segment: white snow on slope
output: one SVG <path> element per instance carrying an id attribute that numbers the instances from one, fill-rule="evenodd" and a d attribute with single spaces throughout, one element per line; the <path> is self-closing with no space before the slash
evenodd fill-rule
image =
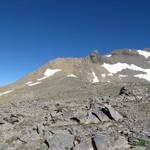
<path id="1" fill-rule="evenodd" d="M 68 77 L 79 78 L 77 76 L 73 74 L 70 74 L 66 76 Z"/>
<path id="2" fill-rule="evenodd" d="M 28 85 L 32 83 L 32 82 L 33 81 L 30 81 L 24 84 Z"/>
<path id="3" fill-rule="evenodd" d="M 109 54 L 107 55 L 104 56 L 106 57 L 111 57 L 113 55 Z"/>
<path id="4" fill-rule="evenodd" d="M 95 73 L 96 72 L 92 72 L 93 77 L 94 77 L 92 82 L 94 83 L 99 82 L 99 80 Z"/>
<path id="5" fill-rule="evenodd" d="M 106 74 L 101 74 L 101 75 L 104 79 L 106 76 Z"/>
<path id="6" fill-rule="evenodd" d="M 128 75 L 119 74 L 119 77 L 124 77 L 122 78 L 127 77 L 128 77 Z"/>
<path id="7" fill-rule="evenodd" d="M 26 85 L 31 86 L 37 85 L 41 83 L 42 82 L 37 82 L 33 83 L 33 81 L 28 81 L 30 82 L 25 83 Z"/>
<path id="8" fill-rule="evenodd" d="M 138 53 L 143 56 L 147 59 L 149 56 L 150 58 L 150 52 L 141 50 L 137 50 Z"/>
<path id="9" fill-rule="evenodd" d="M 137 77 L 142 78 L 147 80 L 150 81 L 150 69 L 145 69 L 137 66 L 133 64 L 130 65 L 126 63 L 121 63 L 119 62 L 115 64 L 108 64 L 104 63 L 102 66 L 109 72 L 114 74 L 121 71 L 125 69 L 130 69 L 131 70 L 145 72 L 145 74 L 140 74 L 140 76 L 134 76 Z"/>
<path id="10" fill-rule="evenodd" d="M 112 75 L 114 74 L 110 73 L 106 76 L 114 76 Z"/>
<path id="11" fill-rule="evenodd" d="M 134 75 L 134 77 L 137 77 L 141 79 L 145 79 L 149 81 L 150 81 L 150 74 L 136 74 L 138 75 Z"/>
<path id="12" fill-rule="evenodd" d="M 15 90 L 10 90 L 8 91 L 7 91 L 0 93 L 0 96 L 8 94 L 14 91 Z"/>
<path id="13" fill-rule="evenodd" d="M 60 71 L 62 70 L 60 69 L 47 69 L 44 74 L 44 77 L 37 79 L 39 81 L 43 80 L 51 76 Z"/>
<path id="14" fill-rule="evenodd" d="M 34 82 L 36 83 L 32 83 L 28 84 L 28 86 L 32 86 L 40 84 L 42 82 Z"/>

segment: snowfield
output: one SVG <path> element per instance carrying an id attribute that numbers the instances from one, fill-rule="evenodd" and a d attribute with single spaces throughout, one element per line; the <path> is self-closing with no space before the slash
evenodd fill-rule
<path id="1" fill-rule="evenodd" d="M 92 82 L 94 83 L 99 82 L 99 80 L 95 73 L 96 72 L 92 72 L 93 77 L 94 77 Z"/>
<path id="2" fill-rule="evenodd" d="M 14 91 L 15 90 L 10 90 L 8 91 L 7 91 L 0 93 L 0 96 L 8 94 Z"/>
<path id="3" fill-rule="evenodd" d="M 125 69 L 129 69 L 131 70 L 144 72 L 144 74 L 140 74 L 133 76 L 136 77 L 140 78 L 150 81 L 150 69 L 145 69 L 137 66 L 133 64 L 130 65 L 126 63 L 121 63 L 119 62 L 115 64 L 110 64 L 104 63 L 102 66 L 110 73 L 115 74 Z"/>
<path id="4" fill-rule="evenodd" d="M 40 84 L 42 82 L 34 82 L 36 83 L 32 83 L 28 84 L 28 86 L 32 86 Z"/>
<path id="5" fill-rule="evenodd" d="M 106 76 L 106 74 L 101 74 L 101 75 L 104 79 Z"/>
<path id="6" fill-rule="evenodd" d="M 44 74 L 44 77 L 37 79 L 39 81 L 43 80 L 51 76 L 60 71 L 62 70 L 60 69 L 47 69 Z"/>
<path id="7" fill-rule="evenodd" d="M 150 58 L 150 52 L 141 50 L 137 50 L 138 53 L 143 56 L 147 59 L 149 56 Z"/>
<path id="8" fill-rule="evenodd" d="M 66 76 L 68 77 L 79 78 L 77 76 L 73 74 L 70 74 Z"/>
<path id="9" fill-rule="evenodd" d="M 105 57 L 111 57 L 112 55 L 110 53 L 109 55 L 105 55 Z"/>

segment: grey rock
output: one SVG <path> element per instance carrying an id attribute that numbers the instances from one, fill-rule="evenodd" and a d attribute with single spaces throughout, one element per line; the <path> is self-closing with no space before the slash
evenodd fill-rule
<path id="1" fill-rule="evenodd" d="M 83 142 L 79 144 L 72 149 L 74 150 L 94 150 L 92 144 L 91 143 Z"/>
<path id="2" fill-rule="evenodd" d="M 108 104 L 104 104 L 105 108 L 107 108 L 112 118 L 117 121 L 122 121 L 123 120 L 123 116 L 112 107 L 110 107 L 112 106 Z"/>
<path id="3" fill-rule="evenodd" d="M 114 148 L 116 149 L 123 150 L 129 148 L 130 148 L 130 144 L 129 146 L 128 141 L 124 138 L 126 137 L 121 136 L 120 135 L 116 141 L 115 140 L 115 144 Z"/>
<path id="4" fill-rule="evenodd" d="M 107 115 L 106 115 L 101 111 L 97 109 L 92 110 L 92 112 L 98 117 L 100 121 L 104 122 L 105 121 L 109 121 L 110 120 Z"/>
<path id="5" fill-rule="evenodd" d="M 131 149 L 133 150 L 145 150 L 145 148 L 143 147 L 138 146 L 133 148 Z"/>
<path id="6" fill-rule="evenodd" d="M 93 138 L 93 142 L 94 142 L 98 150 L 110 150 L 111 144 L 111 138 L 109 136 L 100 134 L 98 135 L 97 135 Z"/>
<path id="7" fill-rule="evenodd" d="M 62 132 L 54 134 L 51 138 L 47 139 L 48 145 L 49 143 L 49 148 L 52 150 L 61 150 L 65 149 L 63 150 L 67 149 L 71 149 L 73 146 L 74 136 L 66 133 L 62 131 Z"/>
<path id="8" fill-rule="evenodd" d="M 84 124 L 95 124 L 100 122 L 100 120 L 90 111 L 86 114 L 88 115 L 83 117 L 85 118 L 80 119 L 80 122 Z"/>
<path id="9" fill-rule="evenodd" d="M 68 89 L 72 89 L 67 94 L 72 92 L 76 97 L 65 99 L 53 100 L 49 98 L 28 99 L 24 100 L 21 98 L 13 102 L 14 105 L 10 104 L 4 104 L 0 105 L 0 119 L 2 123 L 0 125 L 0 149 L 5 150 L 9 149 L 20 150 L 49 150 L 63 150 L 67 149 L 78 150 L 93 150 L 97 149 L 110 150 L 129 150 L 133 149 L 145 150 L 147 145 L 144 148 L 140 147 L 131 147 L 129 146 L 139 142 L 138 139 L 145 139 L 148 141 L 150 133 L 149 131 L 150 123 L 149 117 L 150 111 L 149 106 L 150 98 L 148 88 L 135 85 L 130 85 L 125 88 L 129 91 L 134 91 L 134 95 L 128 94 L 118 95 L 120 88 L 124 85 L 117 85 L 117 87 L 116 96 L 106 97 L 101 96 L 101 88 L 104 89 L 108 86 L 113 93 L 116 89 L 109 85 L 103 86 L 103 83 L 92 84 L 88 85 L 89 91 L 84 90 L 86 96 L 78 99 L 78 94 L 74 93 L 77 89 L 72 90 L 73 82 Z M 135 95 L 142 97 L 141 101 L 137 101 Z M 88 92 L 98 93 L 92 97 Z M 103 112 L 103 108 L 107 110 L 109 114 Z M 46 88 L 48 88 L 48 84 Z"/>
<path id="10" fill-rule="evenodd" d="M 130 147 L 126 139 L 122 136 L 120 136 L 116 139 L 113 137 L 108 136 L 110 135 L 105 135 L 100 134 L 96 135 L 93 139 L 93 143 L 94 142 L 98 150 L 116 150 L 116 149 L 120 150 L 124 150 L 130 148 Z"/>

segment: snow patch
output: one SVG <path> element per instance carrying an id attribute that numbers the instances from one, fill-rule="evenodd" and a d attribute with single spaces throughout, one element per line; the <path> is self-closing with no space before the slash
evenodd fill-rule
<path id="1" fill-rule="evenodd" d="M 149 56 L 150 58 L 150 52 L 141 50 L 137 50 L 138 53 L 143 56 L 147 59 Z"/>
<path id="2" fill-rule="evenodd" d="M 110 73 L 106 76 L 114 76 L 112 75 L 114 74 Z"/>
<path id="3" fill-rule="evenodd" d="M 94 83 L 99 82 L 99 80 L 95 73 L 96 72 L 92 72 L 93 77 L 94 77 L 92 82 Z"/>
<path id="4" fill-rule="evenodd" d="M 119 77 L 124 77 L 122 78 L 127 77 L 128 77 L 128 75 L 119 74 Z"/>
<path id="5" fill-rule="evenodd" d="M 101 75 L 104 79 L 106 76 L 106 74 L 101 74 Z"/>
<path id="6" fill-rule="evenodd" d="M 24 83 L 27 85 L 32 83 L 32 81 L 28 81 L 30 82 Z"/>
<path id="7" fill-rule="evenodd" d="M 39 81 L 43 80 L 51 76 L 60 71 L 62 70 L 60 69 L 47 69 L 44 74 L 44 77 L 37 79 Z"/>
<path id="8" fill-rule="evenodd" d="M 122 69 L 127 69 L 131 66 L 127 65 L 129 64 L 123 63 L 109 64 L 104 63 L 102 66 L 106 69 L 111 73 L 114 74 L 118 72 L 124 70 Z"/>
<path id="9" fill-rule="evenodd" d="M 125 69 L 130 69 L 131 70 L 145 72 L 145 74 L 141 74 L 137 76 L 133 76 L 136 77 L 137 77 L 145 79 L 149 81 L 150 81 L 150 69 L 145 69 L 137 66 L 133 64 L 129 65 L 130 64 L 122 63 L 119 62 L 115 64 L 108 64 L 104 63 L 102 66 L 109 72 L 113 74 L 114 74 L 121 71 Z"/>
<path id="10" fill-rule="evenodd" d="M 112 55 L 110 53 L 109 55 L 105 55 L 105 57 L 111 57 Z"/>
<path id="11" fill-rule="evenodd" d="M 27 85 L 29 86 L 34 86 L 40 84 L 42 82 L 34 82 L 36 83 L 31 83 Z"/>
<path id="12" fill-rule="evenodd" d="M 137 77 L 141 79 L 145 79 L 149 81 L 150 81 L 150 74 L 136 74 L 138 75 L 134 75 L 134 77 Z"/>
<path id="13" fill-rule="evenodd" d="M 7 91 L 0 93 L 0 96 L 8 94 L 14 91 L 15 90 L 10 90 L 8 91 Z"/>
<path id="14" fill-rule="evenodd" d="M 66 76 L 68 77 L 79 78 L 77 76 L 73 74 L 70 74 Z"/>

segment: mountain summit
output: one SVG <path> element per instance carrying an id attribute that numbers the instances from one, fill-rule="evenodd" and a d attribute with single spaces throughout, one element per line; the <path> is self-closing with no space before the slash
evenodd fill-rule
<path id="1" fill-rule="evenodd" d="M 26 93 L 30 94 L 32 88 L 40 91 L 40 87 L 54 87 L 55 84 L 63 85 L 63 86 L 70 82 L 75 82 L 76 84 L 81 83 L 85 84 L 102 83 L 150 83 L 150 53 L 149 49 L 142 50 L 122 49 L 118 49 L 120 50 L 115 50 L 108 54 L 103 56 L 99 54 L 98 50 L 94 50 L 88 57 L 82 58 L 58 58 L 54 60 L 49 62 L 38 69 L 34 72 L 31 73 L 14 83 L 5 87 L 0 87 L 0 98 L 7 95 L 7 96 L 18 91 L 29 91 Z"/>
<path id="2" fill-rule="evenodd" d="M 30 150 L 144 150 L 149 149 L 150 141 L 149 142 L 150 132 L 150 68 L 150 50 L 140 50 L 122 49 L 120 50 L 116 50 L 104 56 L 100 55 L 98 51 L 94 51 L 88 56 L 84 58 L 58 58 L 49 62 L 38 69 L 10 85 L 0 88 L 0 149 L 23 150 L 27 149 Z"/>

